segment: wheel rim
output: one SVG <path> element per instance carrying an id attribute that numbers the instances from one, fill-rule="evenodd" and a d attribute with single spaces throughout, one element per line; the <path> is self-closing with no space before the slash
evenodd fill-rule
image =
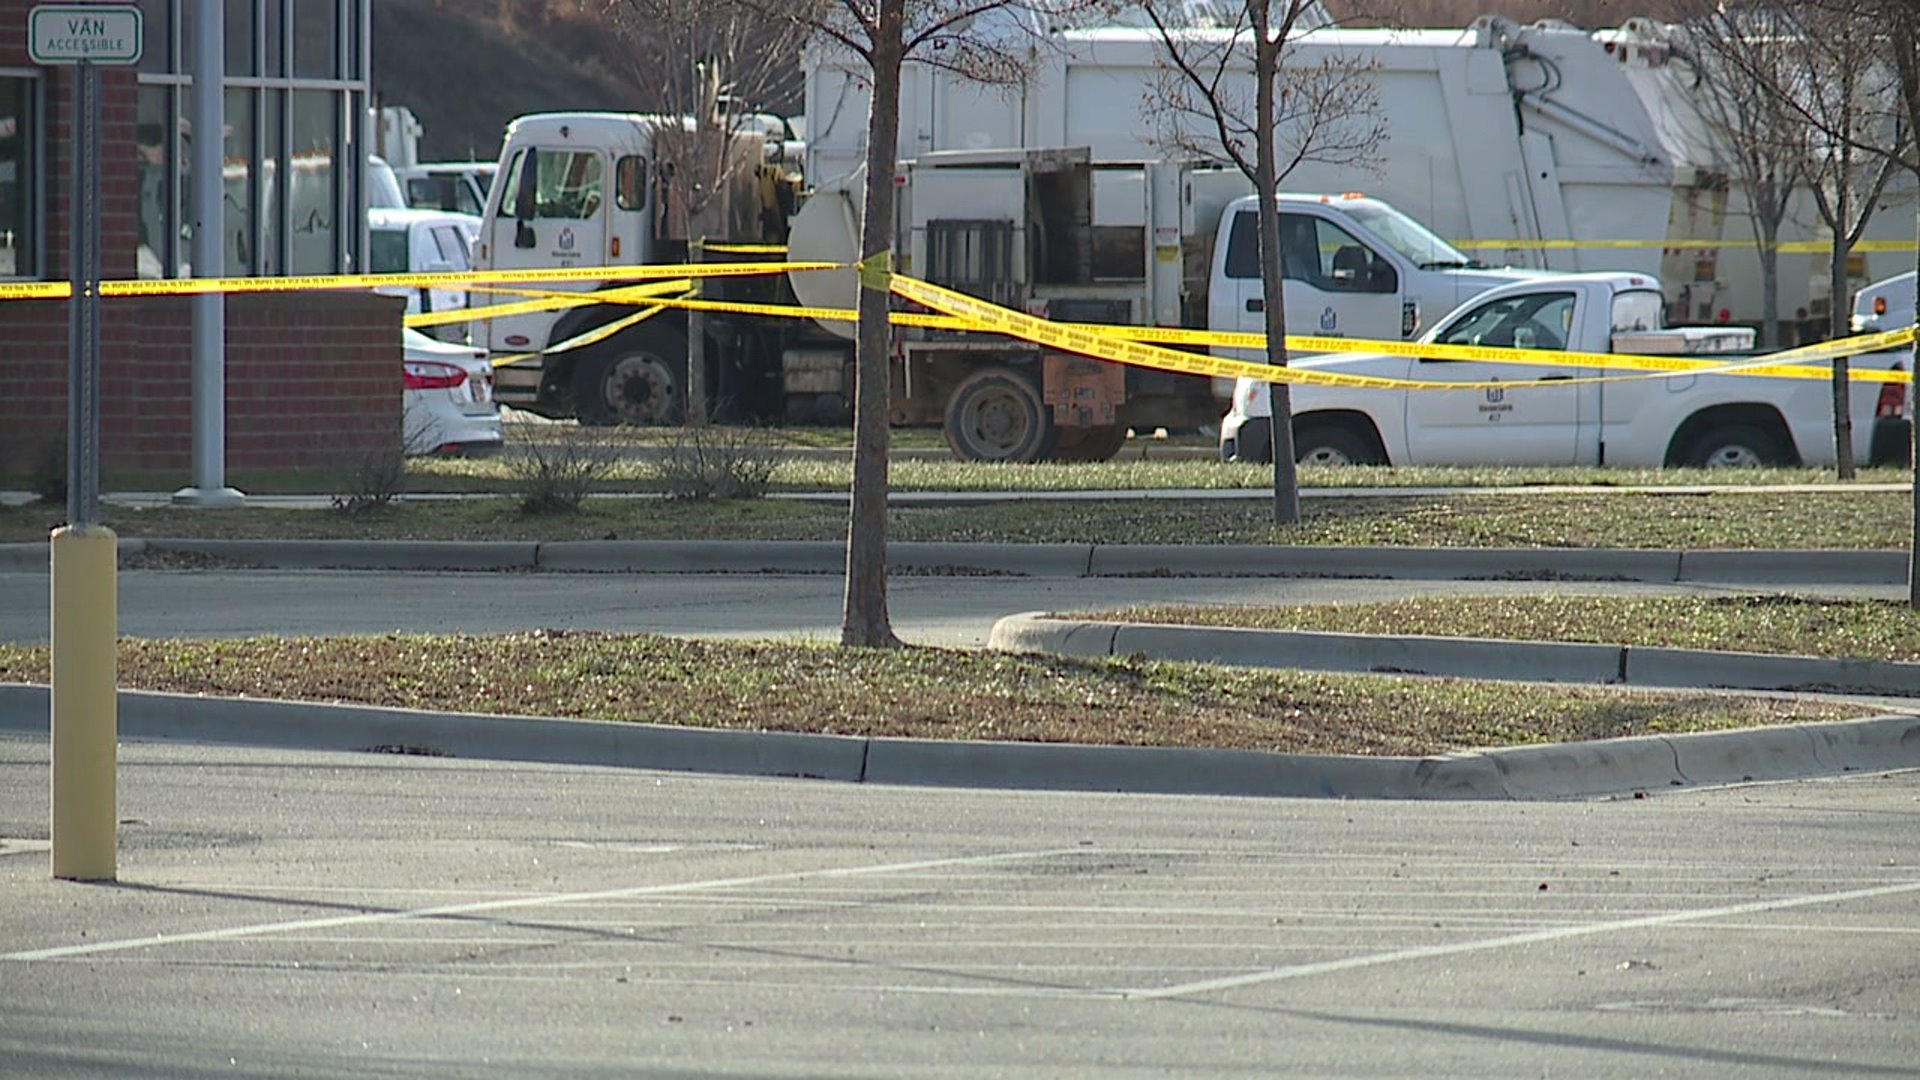
<path id="1" fill-rule="evenodd" d="M 678 407 L 678 386 L 672 369 L 660 358 L 647 354 L 630 354 L 617 359 L 608 367 L 602 382 L 602 395 L 614 418 L 620 423 L 635 425 L 662 425 L 674 422 Z"/>
<path id="2" fill-rule="evenodd" d="M 1308 449 L 1298 457 L 1298 463 L 1305 464 L 1331 466 L 1352 465 L 1353 461 L 1346 453 L 1334 447 L 1323 445 Z"/>
<path id="3" fill-rule="evenodd" d="M 975 449 L 984 457 L 1002 458 L 1015 456 L 1032 438 L 1035 420 L 1023 398 L 1011 389 L 996 387 L 978 392 L 966 403 L 962 413 L 962 430 Z"/>
<path id="4" fill-rule="evenodd" d="M 1743 444 L 1727 444 L 1716 448 L 1706 456 L 1704 463 L 1705 468 L 1757 468 L 1765 465 L 1765 459 L 1756 449 Z"/>

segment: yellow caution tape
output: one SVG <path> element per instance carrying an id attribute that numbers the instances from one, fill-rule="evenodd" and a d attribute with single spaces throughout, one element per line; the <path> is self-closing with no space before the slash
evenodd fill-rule
<path id="1" fill-rule="evenodd" d="M 518 302 L 484 305 L 470 308 L 404 316 L 404 324 L 410 327 L 436 326 L 469 321 L 480 321 L 549 311 L 563 308 L 589 306 L 605 303 L 634 303 L 676 293 L 684 293 L 692 287 L 691 279 L 683 279 L 595 292 L 560 292 L 519 288 L 478 286 L 470 288 L 469 292 L 539 297 Z"/>
<path id="2" fill-rule="evenodd" d="M 666 264 L 642 266 L 519 269 L 434 273 L 412 273 L 233 278 L 154 279 L 106 281 L 101 283 L 102 296 L 153 296 L 219 293 L 269 293 L 386 287 L 458 289 L 470 285 L 571 282 L 591 282 L 782 274 L 792 270 L 820 270 L 845 269 L 843 264 L 828 262 L 770 262 L 762 263 Z"/>
<path id="3" fill-rule="evenodd" d="M 1454 360 L 1643 372 L 1649 375 L 1539 379 L 1539 383 L 1559 385 L 1678 375 L 1732 374 L 1829 380 L 1832 368 L 1804 363 L 1809 360 L 1875 352 L 1913 341 L 1915 330 L 1910 328 L 1821 343 L 1759 357 L 1747 356 L 1721 361 L 1688 357 L 1579 352 L 1289 335 L 1288 348 L 1303 353 L 1382 354 L 1433 360 Z M 1152 344 L 1216 345 L 1257 351 L 1265 348 L 1265 335 L 1084 323 L 1059 323 L 1036 319 L 1039 323 L 1069 331 L 1099 335 L 1114 340 Z M 858 319 L 853 310 L 681 298 L 656 301 L 663 306 L 724 313 L 848 322 Z M 950 330 L 996 332 L 973 318 L 893 312 L 890 321 L 895 325 Z M 1849 380 L 1863 382 L 1910 382 L 1910 372 L 1858 368 L 1849 370 Z M 1419 384 L 1430 388 L 1455 388 L 1472 384 L 1448 382 Z M 1259 371 L 1271 370 L 1268 364 L 1252 363 Z M 1191 362 L 1184 362 L 1176 370 L 1187 370 Z"/>
<path id="4" fill-rule="evenodd" d="M 65 299 L 71 296 L 71 284 L 66 282 L 24 283 L 18 282 L 0 283 L 0 300 L 20 300 Z"/>
<path id="5" fill-rule="evenodd" d="M 1106 329 L 1053 323 L 912 278 L 894 276 L 893 293 L 967 323 L 971 329 L 1003 334 L 1038 344 L 1131 365 L 1212 377 L 1242 377 L 1299 384 L 1382 389 L 1478 389 L 1576 385 L 1683 374 L 1732 373 L 1828 378 L 1831 372 L 1823 368 L 1780 365 L 1774 357 L 1750 358 L 1722 364 L 1668 357 L 1625 357 L 1614 354 L 1569 354 L 1530 350 L 1425 345 L 1401 342 L 1366 342 L 1333 338 L 1289 338 L 1289 344 L 1333 352 L 1362 350 L 1438 359 L 1438 349 L 1453 354 L 1450 358 L 1536 364 L 1547 357 L 1584 356 L 1594 361 L 1576 366 L 1601 367 L 1615 361 L 1639 362 L 1653 367 L 1659 374 L 1558 379 L 1444 382 L 1355 375 L 1316 368 L 1283 367 L 1177 351 L 1126 339 Z M 1911 382 L 1911 372 L 1860 372 L 1871 381 Z"/>
<path id="6" fill-rule="evenodd" d="M 859 281 L 864 288 L 880 291 L 889 290 L 889 281 L 893 272 L 893 255 L 889 249 L 868 256 L 860 261 L 857 266 Z"/>
<path id="7" fill-rule="evenodd" d="M 717 243 L 709 243 L 702 246 L 704 251 L 734 254 L 786 254 L 788 250 L 787 245 L 770 244 Z"/>
<path id="8" fill-rule="evenodd" d="M 587 331 L 542 351 L 498 356 L 491 358 L 491 365 L 496 368 L 517 364 L 551 355 L 587 347 L 605 340 L 632 326 L 658 315 L 666 307 L 659 305 L 654 305 L 623 318 Z"/>

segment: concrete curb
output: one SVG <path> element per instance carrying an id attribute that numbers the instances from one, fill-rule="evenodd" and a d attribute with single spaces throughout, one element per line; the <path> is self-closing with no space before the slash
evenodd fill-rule
<path id="1" fill-rule="evenodd" d="M 1279 546 L 1275 545 L 1227 545 L 1208 548 L 1189 545 L 1104 545 L 1094 548 L 1090 576 L 1174 576 L 1190 574 L 1233 576 L 1496 579 L 1522 577 L 1545 577 L 1670 582 L 1680 580 L 1680 551 Z"/>
<path id="2" fill-rule="evenodd" d="M 1920 696 L 1920 664 L 1716 651 L 1472 638 L 1380 635 L 1141 624 L 1046 618 L 1044 613 L 1027 613 L 999 619 L 989 637 L 988 648 L 1089 658 L 1141 655 L 1156 659 L 1222 663 L 1235 666 L 1468 677 L 1533 681 L 1769 691 L 1834 691 L 1867 695 Z"/>
<path id="3" fill-rule="evenodd" d="M 813 777 L 852 781 L 862 777 L 867 739 L 826 735 L 727 731 L 653 725 L 436 712 L 262 699 L 216 697 L 123 690 L 118 694 L 121 738 L 256 745 L 334 751 L 385 749 L 456 757 L 754 775 Z M 0 683 L 0 730 L 46 734 L 50 723 L 50 697 L 47 687 Z"/>
<path id="4" fill-rule="evenodd" d="M 278 569 L 368 569 L 497 571 L 535 568 L 537 545 L 531 542 L 469 541 L 304 541 L 190 540 L 159 538 L 147 541 L 146 551 L 204 555 L 239 563 Z"/>
<path id="5" fill-rule="evenodd" d="M 1906 582 L 1907 555 L 1897 551 L 1729 551 L 1296 547 L 1276 545 L 1129 545 L 896 542 L 889 545 L 889 569 L 902 573 L 969 573 L 1055 577 L 1246 576 L 1452 580 L 1576 580 L 1738 584 L 1801 583 L 1900 585 Z M 155 538 L 122 541 L 122 553 L 149 551 L 205 555 L 266 568 L 313 569 L 504 570 L 694 573 L 843 573 L 846 553 L 841 541 L 276 541 Z M 31 571 L 47 567 L 45 543 L 0 544 L 0 571 Z"/>
<path id="6" fill-rule="evenodd" d="M 321 750 L 379 752 L 904 785 L 1167 794 L 1375 799 L 1538 800 L 1597 797 L 1696 786 L 1920 767 L 1920 717 L 1879 717 L 1841 723 L 1671 737 L 1651 736 L 1536 747 L 1501 748 L 1421 758 L 1293 755 L 1265 752 L 1082 745 L 939 741 L 693 729 L 643 724 L 441 713 L 342 705 L 123 691 L 119 695 L 120 737 Z M 0 734 L 48 736 L 50 696 L 46 686 L 0 684 Z"/>

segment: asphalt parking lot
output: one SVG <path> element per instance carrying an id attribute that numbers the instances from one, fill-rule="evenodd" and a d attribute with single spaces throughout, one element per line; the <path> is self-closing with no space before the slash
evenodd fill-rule
<path id="1" fill-rule="evenodd" d="M 104 886 L 49 881 L 43 845 L 5 842 L 0 1055 L 9 1076 L 821 1076 L 1913 1076 L 1920 1053 L 1913 934 L 1920 933 L 1919 774 L 1866 777 L 1590 802 L 1433 804 L 932 790 L 418 758 L 129 743 L 122 748 L 122 881 Z M 0 837 L 44 836 L 46 759 L 43 740 L 0 738 Z"/>

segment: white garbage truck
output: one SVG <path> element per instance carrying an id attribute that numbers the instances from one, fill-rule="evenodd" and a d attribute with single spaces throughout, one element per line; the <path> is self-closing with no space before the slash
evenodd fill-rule
<path id="1" fill-rule="evenodd" d="M 1175 161 L 1101 161 L 1084 147 L 930 153 L 902 165 L 896 266 L 936 284 L 1057 321 L 1240 331 L 1263 329 L 1255 198 L 1238 171 Z M 1118 451 L 1131 428 L 1199 427 L 1217 421 L 1230 386 L 1185 374 L 1124 367 L 997 335 L 946 330 L 897 330 L 889 420 L 896 425 L 941 425 L 956 456 L 971 460 L 1106 459 Z M 542 114 L 511 125 L 476 253 L 480 270 L 669 264 L 687 257 L 686 223 L 670 204 L 673 169 L 651 137 L 659 118 L 615 114 Z M 1470 295 L 1529 272 L 1484 267 L 1385 202 L 1355 195 L 1286 195 L 1281 202 L 1289 322 L 1319 336 L 1402 340 Z M 558 348 L 633 312 L 633 307 L 598 304 L 516 314 L 481 322 L 479 341 L 501 360 L 496 393 L 504 404 L 588 423 L 674 423 L 682 416 L 687 376 L 687 320 L 679 310 L 659 314 L 582 348 Z M 704 318 L 709 413 L 728 420 L 845 423 L 852 387 L 851 325 L 720 312 Z M 790 262 L 857 262 L 859 181 L 814 191 L 792 217 L 777 179 L 762 165 L 742 171 L 725 207 L 730 241 L 787 241 Z M 856 304 L 856 275 L 849 269 L 793 272 L 790 291 L 807 306 L 847 310 Z M 780 301 L 781 279 L 758 277 L 708 281 L 707 297 Z"/>
<path id="2" fill-rule="evenodd" d="M 1364 190 L 1399 207 L 1486 262 L 1569 271 L 1630 270 L 1663 280 L 1669 317 L 1679 324 L 1758 323 L 1763 310 L 1759 266 L 1745 199 L 1701 115 L 1703 84 L 1674 29 L 1642 18 L 1592 33 L 1553 20 L 1527 25 L 1487 15 L 1464 29 L 1400 30 L 1317 28 L 1298 34 L 1283 59 L 1290 66 L 1349 65 L 1366 70 L 1388 130 L 1371 169 L 1304 160 L 1282 183 L 1295 190 Z M 1149 109 L 1150 91 L 1165 70 L 1165 49 L 1155 30 L 1135 26 L 1054 29 L 1033 53 L 1034 77 L 1013 92 L 979 86 L 934 65 L 910 62 L 902 76 L 899 158 L 989 146 L 1088 146 L 1098 160 L 1152 157 L 1168 142 L 1167 111 Z M 1913 183 L 1903 178 L 1885 197 L 1864 239 L 1877 242 L 1851 260 L 1848 282 L 1832 283 L 1811 197 L 1796 199 L 1782 230 L 1780 312 L 1804 336 L 1822 337 L 1832 298 L 1910 264 Z M 818 179 L 848 172 L 864 158 L 868 89 L 864 69 L 826 41 L 804 53 L 809 175 Z M 1251 101 L 1251 66 L 1234 70 L 1226 88 Z M 1222 43 L 1230 31 L 1195 29 L 1189 39 Z M 1206 134 L 1188 130 L 1185 146 Z"/>

